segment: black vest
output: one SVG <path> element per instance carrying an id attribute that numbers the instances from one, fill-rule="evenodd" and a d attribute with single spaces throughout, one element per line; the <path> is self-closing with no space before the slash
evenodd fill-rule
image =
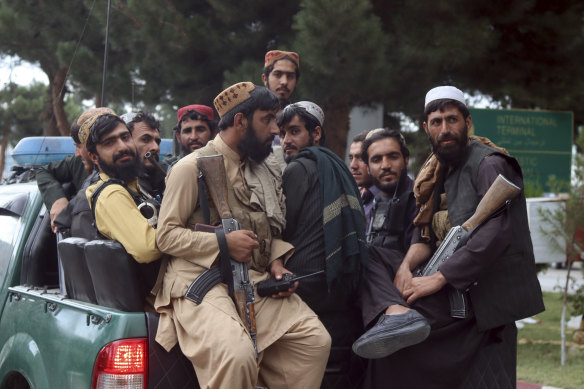
<path id="1" fill-rule="evenodd" d="M 379 194 L 376 199 L 376 203 L 372 212 L 371 228 L 370 233 L 371 239 L 370 246 L 383 247 L 389 249 L 397 250 L 405 254 L 409 246 L 409 242 L 405 242 L 405 233 L 408 226 L 411 222 L 407 211 L 415 200 L 412 190 L 406 190 L 398 196 L 396 196 L 391 199 L 383 198 L 383 194 Z"/>
<path id="2" fill-rule="evenodd" d="M 510 246 L 505 253 L 480 275 L 477 281 L 469 289 L 471 299 L 479 330 L 491 329 L 538 313 L 544 310 L 540 284 L 537 278 L 532 243 L 528 225 L 525 196 L 522 190 L 519 198 L 513 200 L 508 210 L 513 221 L 513 236 Z M 461 225 L 473 214 L 480 200 L 477 191 L 477 176 L 480 163 L 485 157 L 495 154 L 503 156 L 521 175 L 521 170 L 518 163 L 515 159 L 472 139 L 460 166 L 446 178 L 444 185 L 448 203 L 448 216 L 452 226 Z"/>

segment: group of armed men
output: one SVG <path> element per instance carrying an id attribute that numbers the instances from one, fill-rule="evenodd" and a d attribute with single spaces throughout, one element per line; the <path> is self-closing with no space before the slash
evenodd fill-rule
<path id="1" fill-rule="evenodd" d="M 522 189 L 522 174 L 517 160 L 485 138 L 469 136 L 472 120 L 462 92 L 451 86 L 439 86 L 426 93 L 423 125 L 432 150 L 415 181 L 408 175 L 409 151 L 403 136 L 397 130 L 377 129 L 357 135 L 350 146 L 350 167 L 325 146 L 324 112 L 315 102 L 289 102 L 300 75 L 300 61 L 297 53 L 277 50 L 266 53 L 262 87 L 244 81 L 228 87 L 214 99 L 214 107 L 190 104 L 178 110 L 174 132 L 175 156 L 159 157 L 159 123 L 149 112 L 130 113 L 118 116 L 109 108 L 88 109 L 73 124 L 71 134 L 76 144 L 76 156 L 46 166 L 36 176 L 55 232 L 68 228 L 73 236 L 117 240 L 139 264 L 157 263 L 158 280 L 145 300 L 145 307 L 161 314 L 156 340 L 168 351 L 177 344 L 193 366 L 201 388 L 320 388 L 327 365 L 340 360 L 340 373 L 346 376 L 340 387 L 387 388 L 439 388 L 472 387 L 477 378 L 468 376 L 478 368 L 483 388 L 515 388 L 517 320 L 542 312 L 544 308 L 536 272 L 523 192 L 490 217 L 432 275 L 416 276 L 416 270 L 432 257 L 451 228 L 466 222 L 499 174 Z M 233 287 L 225 273 L 195 300 L 188 293 L 208 270 L 222 266 L 224 260 L 245 263 L 252 286 L 271 277 L 281 281 L 285 274 L 311 275 L 268 297 L 253 296 L 254 329 L 240 317 L 233 299 Z M 229 210 L 241 228 L 223 235 L 197 227 L 203 224 L 218 226 L 226 216 L 219 213 L 208 178 L 222 174 L 227 183 L 226 199 Z M 463 317 L 451 317 L 449 295 L 454 289 L 464 294 L 467 312 Z M 225 172 L 206 172 L 203 180 L 199 160 L 221 154 Z M 142 203 L 155 204 L 157 217 L 144 216 L 139 209 Z M 502 363 L 490 367 L 483 354 L 492 348 Z M 69 181 L 78 195 L 69 200 L 60 183 Z"/>

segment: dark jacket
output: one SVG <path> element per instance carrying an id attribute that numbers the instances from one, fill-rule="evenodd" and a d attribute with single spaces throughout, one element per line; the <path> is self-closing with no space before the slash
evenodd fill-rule
<path id="1" fill-rule="evenodd" d="M 491 264 L 482 271 L 475 282 L 470 285 L 469 291 L 479 330 L 495 328 L 538 313 L 544 310 L 541 289 L 536 273 L 532 242 L 528 226 L 525 197 L 522 190 L 519 198 L 514 199 L 507 211 L 513 225 L 510 245 L 499 258 L 494 258 Z M 448 202 L 448 215 L 452 226 L 462 225 L 475 211 L 480 199 L 476 190 L 477 184 L 477 174 L 481 163 L 487 156 L 498 155 L 506 159 L 521 177 L 521 170 L 517 161 L 513 158 L 501 153 L 479 142 L 471 141 L 461 164 L 445 180 L 444 187 Z M 449 273 L 445 263 L 445 275 Z"/>

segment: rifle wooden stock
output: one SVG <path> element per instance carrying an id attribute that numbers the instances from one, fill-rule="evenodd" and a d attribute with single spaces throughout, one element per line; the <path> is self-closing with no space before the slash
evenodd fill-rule
<path id="1" fill-rule="evenodd" d="M 516 197 L 521 191 L 521 189 L 512 183 L 500 174 L 491 185 L 479 203 L 475 212 L 462 226 L 466 231 L 470 231 L 475 228 L 507 202 Z"/>
<path id="2" fill-rule="evenodd" d="M 217 155 L 197 157 L 197 163 L 200 170 L 202 172 L 209 191 L 210 196 L 222 220 L 223 219 L 232 219 L 232 214 L 230 208 L 227 202 L 227 177 L 223 160 L 223 155 Z"/>
<path id="3" fill-rule="evenodd" d="M 414 276 L 429 276 L 437 272 L 440 268 L 441 264 L 448 260 L 453 253 L 461 247 L 465 245 L 472 235 L 475 229 L 479 227 L 483 222 L 509 201 L 516 197 L 522 190 L 499 174 L 487 191 L 477 206 L 474 214 L 465 222 L 460 226 L 456 226 L 452 227 L 447 235 L 428 262 L 422 267 L 415 270 Z M 467 317 L 469 310 L 465 295 L 463 291 L 452 288 L 448 291 L 451 311 L 451 316 L 457 318 L 463 318 Z"/>

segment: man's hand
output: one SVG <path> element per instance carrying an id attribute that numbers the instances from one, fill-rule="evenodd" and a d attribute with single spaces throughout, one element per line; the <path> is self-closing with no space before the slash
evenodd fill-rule
<path id="1" fill-rule="evenodd" d="M 64 197 L 57 199 L 53 204 L 50 210 L 50 211 L 51 228 L 54 233 L 58 233 L 58 228 L 54 223 L 55 218 L 59 215 L 64 208 L 68 205 L 69 201 Z"/>
<path id="2" fill-rule="evenodd" d="M 282 280 L 283 274 L 289 273 L 293 273 L 284 267 L 282 259 L 278 258 L 273 261 L 270 265 L 270 272 L 273 278 L 278 280 Z M 280 292 L 277 294 L 270 296 L 273 298 L 278 298 L 287 297 L 293 294 L 299 285 L 299 281 L 296 281 L 293 288 L 289 288 L 287 292 Z"/>
<path id="3" fill-rule="evenodd" d="M 413 277 L 412 270 L 431 257 L 431 250 L 429 245 L 425 243 L 416 243 L 411 245 L 405 256 L 403 261 L 398 270 L 394 279 L 394 284 L 399 291 L 403 294 L 406 289 L 410 286 Z"/>
<path id="4" fill-rule="evenodd" d="M 230 257 L 238 262 L 247 263 L 251 261 L 253 249 L 259 248 L 259 245 L 256 234 L 248 230 L 236 230 L 225 235 Z"/>
<path id="5" fill-rule="evenodd" d="M 441 289 L 447 282 L 444 276 L 439 272 L 439 271 L 430 276 L 420 277 L 416 277 L 412 279 L 409 286 L 402 293 L 408 304 L 412 304 L 418 299 L 425 296 L 435 293 Z"/>
<path id="6" fill-rule="evenodd" d="M 405 290 L 410 287 L 413 277 L 413 275 L 408 265 L 404 262 L 403 262 L 396 273 L 394 280 L 394 285 L 400 292 L 403 296 Z"/>

